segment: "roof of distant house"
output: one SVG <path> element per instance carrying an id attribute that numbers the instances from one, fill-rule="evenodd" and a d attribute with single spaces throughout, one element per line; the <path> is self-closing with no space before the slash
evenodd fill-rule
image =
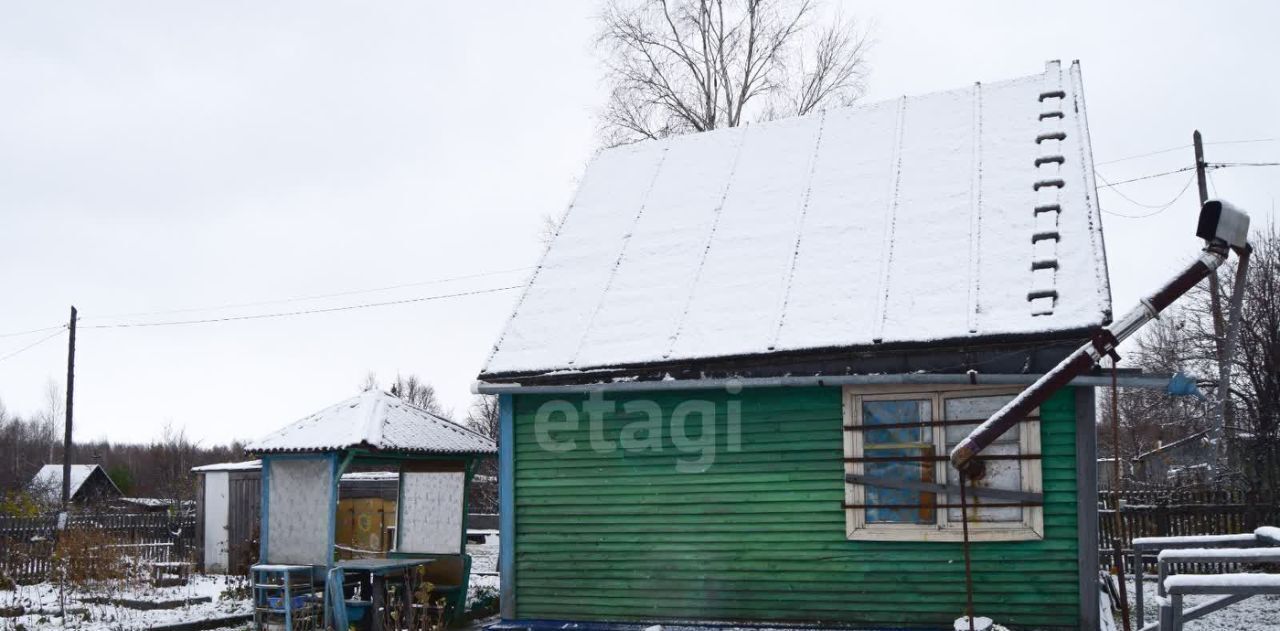
<path id="1" fill-rule="evenodd" d="M 194 467 L 190 470 L 193 472 L 202 473 L 228 471 L 255 471 L 261 469 L 261 460 L 256 459 L 251 460 L 217 463 Z"/>
<path id="2" fill-rule="evenodd" d="M 485 455 L 496 454 L 497 448 L 493 441 L 452 421 L 412 405 L 392 395 L 378 391 L 368 391 L 308 416 L 248 445 L 245 450 L 256 454 L 329 451 L 356 448 L 385 451 L 445 454 L 468 454 Z"/>
<path id="3" fill-rule="evenodd" d="M 1167 443 L 1164 443 L 1154 449 L 1139 454 L 1133 459 L 1138 460 L 1176 448 L 1198 439 L 1211 440 L 1209 436 L 1214 430 L 1212 429 L 1206 429 Z"/>
<path id="4" fill-rule="evenodd" d="M 31 485 L 46 492 L 53 499 L 60 501 L 63 476 L 63 464 L 45 464 L 32 478 Z M 74 498 L 87 480 L 91 477 L 96 470 L 101 470 L 101 466 L 97 464 L 71 464 L 70 469 L 70 498 Z M 123 495 L 121 491 L 105 472 L 101 472 L 118 494 Z"/>
<path id="5" fill-rule="evenodd" d="M 496 382 L 721 358 L 761 357 L 799 351 L 889 348 L 893 346 L 1080 337 L 1110 320 L 1110 293 L 1079 67 L 1050 63 L 1042 74 L 959 89 L 613 148 L 601 152 L 590 164 L 557 233 L 524 292 L 479 379 Z"/>

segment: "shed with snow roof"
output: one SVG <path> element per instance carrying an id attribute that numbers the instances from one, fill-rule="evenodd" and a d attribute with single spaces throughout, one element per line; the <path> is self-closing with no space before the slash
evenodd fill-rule
<path id="1" fill-rule="evenodd" d="M 502 627 L 714 621 L 948 628 L 965 606 L 960 513 L 947 452 L 968 431 L 1111 319 L 1110 295 L 1079 67 L 1050 63 L 1040 75 L 610 149 L 594 158 L 559 229 L 479 376 L 478 391 L 501 395 Z M 977 612 L 1012 626 L 1093 629 L 1097 624 L 1096 471 L 1092 388 L 1072 387 L 1062 391 L 998 441 L 969 511 Z"/>
<path id="2" fill-rule="evenodd" d="M 98 464 L 72 464 L 69 468 L 69 501 L 73 504 L 82 506 L 123 498 L 123 492 Z M 61 502 L 64 464 L 46 464 L 34 475 L 28 487 L 34 495 L 46 499 L 51 503 Z"/>
<path id="3" fill-rule="evenodd" d="M 467 490 L 478 460 L 496 455 L 496 445 L 488 438 L 382 391 L 369 391 L 315 413 L 248 445 L 246 450 L 261 457 L 261 509 L 259 563 L 252 568 L 302 566 L 333 569 L 337 558 L 335 546 L 339 482 L 348 468 L 367 465 L 394 468 L 398 479 L 394 547 L 389 554 L 402 556 L 423 555 L 437 561 L 432 567 L 445 568 L 452 582 L 447 583 L 428 577 L 439 586 L 448 584 L 465 597 L 470 563 L 465 551 Z"/>

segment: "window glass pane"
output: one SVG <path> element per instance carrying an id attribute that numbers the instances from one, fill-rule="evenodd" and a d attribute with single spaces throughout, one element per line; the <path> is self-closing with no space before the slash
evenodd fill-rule
<path id="1" fill-rule="evenodd" d="M 927 399 L 916 400 L 864 401 L 862 407 L 862 425 L 869 426 L 928 422 L 932 420 L 932 401 Z M 925 443 L 933 441 L 931 427 L 923 427 L 892 428 L 879 430 L 868 430 L 864 432 L 864 443 L 868 445 L 881 444 L 902 444 Z"/>
<path id="2" fill-rule="evenodd" d="M 870 461 L 863 464 L 866 476 L 901 481 L 935 482 L 936 463 L 924 459 L 935 455 L 932 427 L 916 426 L 868 430 L 863 433 L 863 456 L 873 458 L 904 458 L 896 461 Z M 937 519 L 936 507 L 936 494 L 910 489 L 902 489 L 864 485 L 866 504 L 882 506 L 866 508 L 866 523 L 935 524 Z M 862 407 L 862 423 L 869 426 L 932 422 L 932 402 L 929 398 L 912 400 L 864 401 Z"/>
<path id="3" fill-rule="evenodd" d="M 886 506 L 866 509 L 866 523 L 936 524 L 936 494 L 907 489 L 890 488 L 866 485 L 866 503 L 870 505 L 881 504 Z M 869 477 L 889 479 L 897 481 L 917 481 L 935 483 L 935 463 L 918 461 L 901 461 L 897 462 L 866 462 L 863 469 Z M 901 449 L 879 449 L 867 452 L 868 456 L 883 457 L 910 457 L 931 456 L 934 452 L 932 447 Z"/>
<path id="4" fill-rule="evenodd" d="M 944 409 L 946 420 L 973 420 L 981 422 L 986 420 L 1013 398 L 1014 395 L 998 395 L 992 396 L 949 398 L 944 400 Z M 972 425 L 946 426 L 946 439 L 949 449 L 964 439 L 979 423 Z M 1019 440 L 1021 423 L 1018 423 L 996 439 L 995 443 L 1015 443 Z"/>
<path id="5" fill-rule="evenodd" d="M 985 474 L 982 479 L 970 482 L 970 487 L 1015 490 L 1022 490 L 1022 471 L 1020 460 L 989 460 L 985 462 Z M 983 504 L 999 504 L 1012 502 L 1008 499 L 980 498 L 969 494 L 967 498 L 969 523 L 1017 522 L 1022 520 L 1024 507 L 990 507 Z M 984 455 L 1016 455 L 1020 448 L 1016 445 L 992 445 L 983 451 Z M 962 511 L 958 508 L 948 508 L 947 520 L 958 525 L 961 521 Z M 947 465 L 946 471 L 948 485 L 958 485 L 958 471 Z M 958 506 L 960 502 L 959 493 L 948 494 L 947 503 Z"/>

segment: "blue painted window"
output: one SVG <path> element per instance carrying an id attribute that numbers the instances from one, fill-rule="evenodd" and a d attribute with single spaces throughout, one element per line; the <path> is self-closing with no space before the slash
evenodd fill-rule
<path id="1" fill-rule="evenodd" d="M 926 423 L 932 420 L 932 399 L 908 399 L 904 400 L 863 400 L 860 419 L 864 426 L 887 425 L 886 429 L 868 429 L 864 431 L 863 446 L 864 456 L 870 459 L 864 463 L 864 473 L 872 477 L 933 483 L 935 479 L 935 463 L 930 459 L 936 454 L 932 427 L 925 425 L 902 427 L 903 424 Z M 936 522 L 936 494 L 911 490 L 871 486 L 866 486 L 866 520 L 867 524 L 882 523 L 931 524 Z M 877 458 L 899 458 L 904 460 L 892 462 L 878 462 Z"/>

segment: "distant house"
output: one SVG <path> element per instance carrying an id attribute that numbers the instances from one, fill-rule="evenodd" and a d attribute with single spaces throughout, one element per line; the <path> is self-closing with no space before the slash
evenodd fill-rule
<path id="1" fill-rule="evenodd" d="M 121 498 L 123 493 L 98 464 L 72 464 L 70 468 L 70 500 L 72 504 L 83 505 L 96 504 Z M 46 464 L 35 474 L 28 486 L 35 493 L 54 503 L 61 502 L 63 474 L 63 464 Z"/>
<path id="2" fill-rule="evenodd" d="M 1079 67 L 1051 63 L 1042 74 L 604 150 L 589 165 L 572 203 L 478 379 L 477 391 L 500 396 L 501 624 L 490 629 L 633 628 L 656 624 L 792 624 L 870 628 L 949 628 L 966 606 L 963 521 L 973 540 L 972 574 L 977 613 L 1016 628 L 1097 629 L 1099 612 L 1094 391 L 1086 386 L 1065 387 L 983 453 L 987 468 L 962 513 L 955 472 L 946 455 L 965 435 L 1111 320 L 1109 284 Z"/>
<path id="3" fill-rule="evenodd" d="M 1205 482 L 1211 477 L 1213 464 L 1216 457 L 1217 442 L 1214 430 L 1204 430 L 1168 443 L 1161 443 L 1154 449 L 1140 454 L 1133 459 L 1133 470 L 1135 479 L 1142 482 L 1157 484 L 1181 484 Z"/>

